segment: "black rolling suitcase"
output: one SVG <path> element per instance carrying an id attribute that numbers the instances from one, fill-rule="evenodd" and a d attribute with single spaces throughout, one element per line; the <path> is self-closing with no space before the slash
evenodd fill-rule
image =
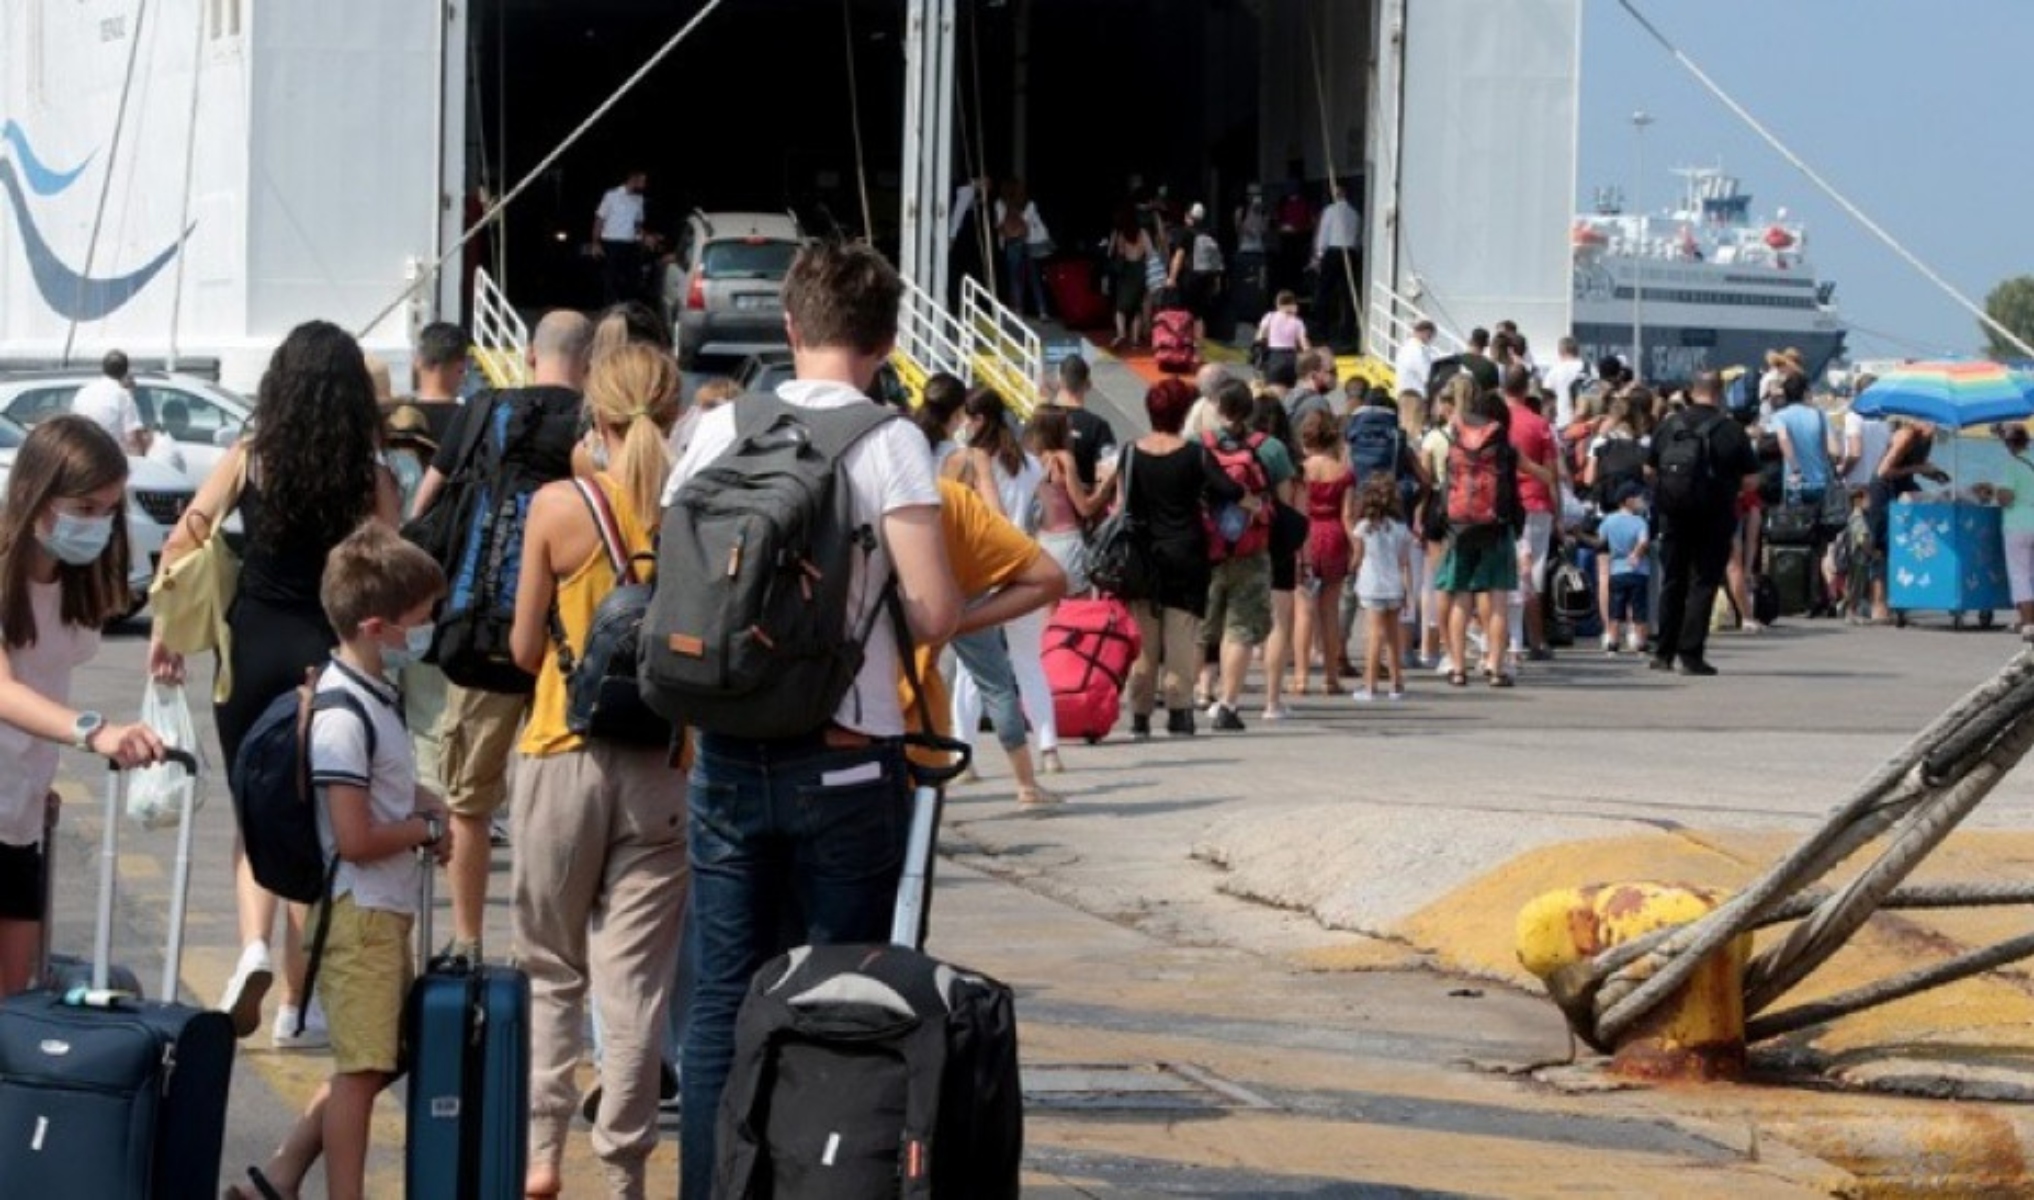
<path id="1" fill-rule="evenodd" d="M 1007 985 L 922 954 L 941 797 L 935 787 L 915 791 L 913 817 L 890 945 L 803 946 L 773 960 L 759 970 L 737 1020 L 735 1055 L 718 1119 L 716 1200 L 1014 1200 L 1018 1196 L 1023 1124 L 1013 997 Z"/>
<path id="2" fill-rule="evenodd" d="M 216 1196 L 235 1039 L 228 1015 L 176 1003 L 192 839 L 192 799 L 187 796 L 179 829 L 161 1000 L 147 1001 L 108 987 L 123 773 L 109 770 L 91 985 L 24 993 L 0 1002 L 0 1194 L 24 1197 L 89 1197 L 93 1200 L 208 1200 Z M 185 752 L 170 750 L 170 759 L 195 774 L 197 761 Z"/>

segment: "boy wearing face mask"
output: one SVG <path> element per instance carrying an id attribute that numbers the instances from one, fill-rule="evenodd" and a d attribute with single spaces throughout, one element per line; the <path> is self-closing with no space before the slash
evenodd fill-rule
<path id="1" fill-rule="evenodd" d="M 339 859 L 328 901 L 308 918 L 328 925 L 316 986 L 328 1019 L 334 1072 L 273 1158 L 248 1172 L 251 1189 L 234 1186 L 228 1196 L 293 1195 L 322 1151 L 329 1197 L 362 1196 L 374 1097 L 396 1077 L 401 1013 L 412 976 L 410 938 L 423 868 L 414 851 L 427 848 L 441 864 L 449 852 L 444 803 L 418 784 L 394 676 L 430 649 L 433 607 L 447 589 L 439 564 L 383 523 L 369 521 L 338 544 L 327 558 L 319 599 L 341 644 L 315 684 L 320 695 L 343 690 L 353 703 L 316 710 L 309 737 L 310 775 L 316 794 L 322 851 Z"/>

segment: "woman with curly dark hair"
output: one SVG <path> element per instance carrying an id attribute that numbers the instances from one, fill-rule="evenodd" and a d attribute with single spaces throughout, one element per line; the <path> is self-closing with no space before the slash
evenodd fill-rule
<path id="1" fill-rule="evenodd" d="M 399 492 L 392 474 L 378 462 L 380 418 L 365 357 L 353 337 L 330 322 L 312 321 L 294 328 L 274 353 L 258 388 L 251 434 L 224 456 L 195 498 L 161 553 L 164 567 L 195 549 L 207 525 L 239 511 L 246 536 L 237 590 L 227 614 L 228 641 L 215 694 L 215 716 L 225 765 L 230 773 L 242 741 L 270 702 L 303 682 L 307 670 L 326 662 L 336 641 L 318 597 L 329 551 L 369 516 L 394 524 L 399 520 Z M 262 999 L 274 976 L 268 946 L 277 899 L 254 882 L 237 836 L 234 851 L 243 953 L 219 1008 L 232 1015 L 238 1035 L 246 1037 L 259 1024 Z M 293 907 L 288 925 L 283 1001 L 275 1029 L 278 1048 L 323 1045 L 322 1020 L 307 1021 L 302 1034 L 295 1033 L 302 975 L 301 911 Z M 181 680 L 185 664 L 156 638 L 150 645 L 150 669 L 159 680 Z"/>

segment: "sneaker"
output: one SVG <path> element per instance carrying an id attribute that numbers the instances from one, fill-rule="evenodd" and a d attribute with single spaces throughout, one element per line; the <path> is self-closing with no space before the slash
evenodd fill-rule
<path id="1" fill-rule="evenodd" d="M 1140 741 L 1148 740 L 1152 735 L 1151 720 L 1150 715 L 1132 715 L 1131 734 L 1133 740 Z"/>
<path id="2" fill-rule="evenodd" d="M 230 1017 L 236 1037 L 247 1038 L 259 1027 L 263 1001 L 274 980 L 274 970 L 268 946 L 260 942 L 251 942 L 246 945 L 222 995 L 218 1008 Z"/>
<path id="3" fill-rule="evenodd" d="M 1602 642 L 1602 650 L 1605 655 L 1614 658 L 1620 655 L 1620 649 L 1617 643 L 1612 639 L 1605 637 Z"/>
<path id="4" fill-rule="evenodd" d="M 1232 732 L 1243 731 L 1247 728 L 1236 710 L 1218 703 L 1212 713 L 1212 726 L 1215 730 Z"/>
<path id="5" fill-rule="evenodd" d="M 1454 673 L 1453 665 L 1446 655 L 1442 655 L 1435 662 L 1433 666 L 1434 672 L 1437 676 L 1446 677 Z"/>
<path id="6" fill-rule="evenodd" d="M 321 1050 L 329 1047 L 330 1041 L 325 1015 L 318 1001 L 312 1000 L 305 1011 L 302 1032 L 296 1030 L 299 1011 L 296 1006 L 285 1005 L 279 1006 L 272 1032 L 273 1047 L 278 1050 Z"/>
<path id="7" fill-rule="evenodd" d="M 1289 708 L 1283 704 L 1265 708 L 1259 717 L 1267 722 L 1278 722 L 1288 719 L 1292 714 Z"/>
<path id="8" fill-rule="evenodd" d="M 1375 692 L 1368 688 L 1357 688 L 1350 693 L 1352 699 L 1365 703 L 1374 701 L 1376 697 Z"/>
<path id="9" fill-rule="evenodd" d="M 1403 688 L 1393 688 L 1388 694 L 1389 701 L 1394 702 L 1399 702 L 1404 700 L 1405 696 L 1405 692 Z"/>
<path id="10" fill-rule="evenodd" d="M 1167 720 L 1167 734 L 1175 736 L 1193 736 L 1196 731 L 1193 711 L 1182 709 L 1180 710 L 1169 710 Z"/>
<path id="11" fill-rule="evenodd" d="M 1672 671 L 1674 667 L 1672 660 L 1668 658 L 1656 655 L 1649 658 L 1648 665 L 1650 670 L 1662 672 Z"/>
<path id="12" fill-rule="evenodd" d="M 1053 810 L 1065 804 L 1065 797 L 1040 786 L 1035 785 L 1030 787 L 1019 787 L 1017 795 L 1017 805 L 1020 812 L 1036 814 Z"/>
<path id="13" fill-rule="evenodd" d="M 1696 658 L 1683 658 L 1678 668 L 1678 673 L 1685 676 L 1704 677 L 1715 676 L 1719 674 L 1718 670 L 1704 659 Z"/>

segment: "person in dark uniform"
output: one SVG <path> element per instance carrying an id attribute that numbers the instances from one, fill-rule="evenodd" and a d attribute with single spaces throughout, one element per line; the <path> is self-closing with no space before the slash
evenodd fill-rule
<path id="1" fill-rule="evenodd" d="M 1711 610 L 1729 561 L 1737 517 L 1737 496 L 1757 486 L 1759 461 L 1746 432 L 1720 408 L 1721 382 L 1716 372 L 1702 372 L 1691 385 L 1691 404 L 1667 418 L 1654 434 L 1648 455 L 1651 472 L 1657 480 L 1664 464 L 1674 462 L 1676 443 L 1692 438 L 1701 440 L 1705 468 L 1695 473 L 1687 501 L 1679 506 L 1668 502 L 1671 488 L 1661 490 L 1662 588 L 1656 650 L 1650 666 L 1655 670 L 1679 670 L 1683 675 L 1710 676 L 1718 673 L 1704 656 Z"/>

